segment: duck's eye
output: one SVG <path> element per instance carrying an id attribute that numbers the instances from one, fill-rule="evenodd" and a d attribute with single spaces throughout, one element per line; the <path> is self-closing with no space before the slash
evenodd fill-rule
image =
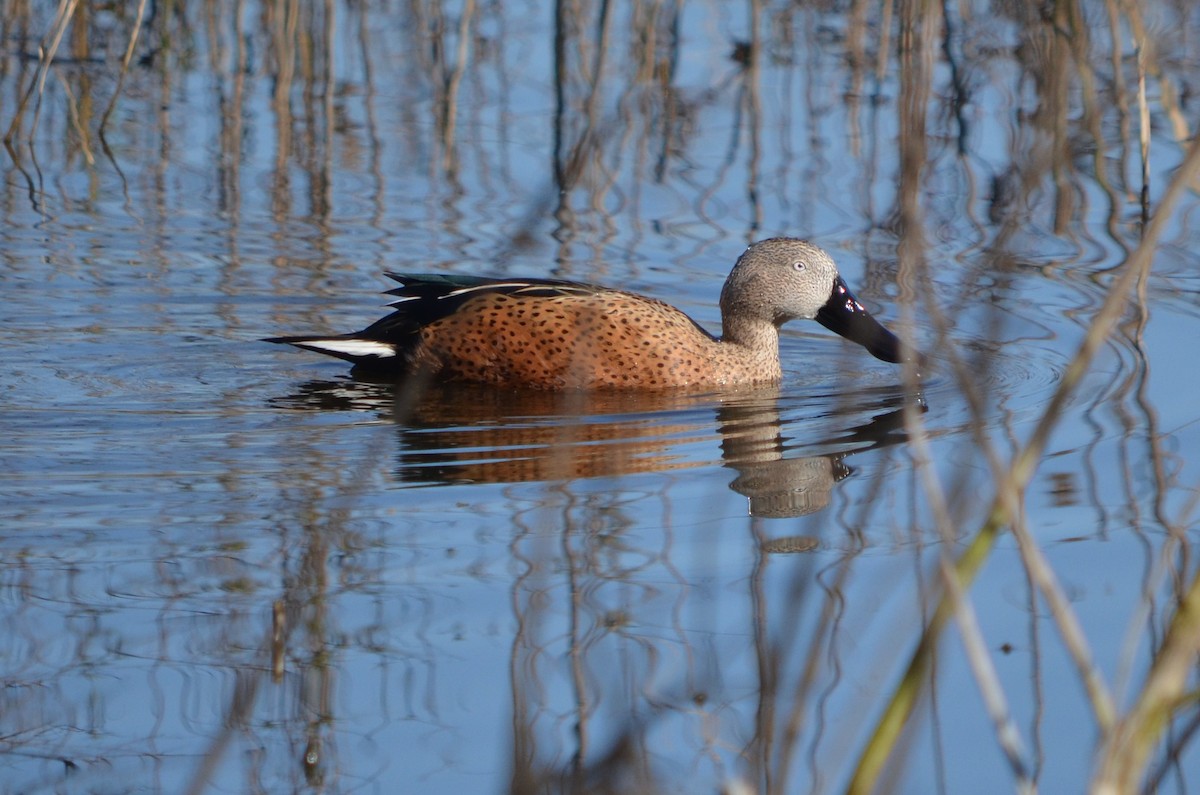
<path id="1" fill-rule="evenodd" d="M 807 266 L 805 262 L 800 260 L 793 262 L 792 266 L 796 271 L 801 272 L 805 270 Z"/>

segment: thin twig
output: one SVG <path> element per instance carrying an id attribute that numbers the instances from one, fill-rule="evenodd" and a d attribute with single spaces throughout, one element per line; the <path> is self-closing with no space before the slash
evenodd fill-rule
<path id="1" fill-rule="evenodd" d="M 56 73 L 58 80 L 68 99 L 68 109 L 70 120 L 80 139 L 80 143 L 85 159 L 89 166 L 94 165 L 95 159 L 89 145 L 87 132 L 82 123 L 74 94 L 66 80 L 60 74 Z"/>
<path id="2" fill-rule="evenodd" d="M 5 142 L 11 141 L 19 125 L 27 104 L 36 89 L 38 102 L 29 134 L 31 140 L 36 130 L 40 113 L 40 101 L 43 94 L 47 75 L 68 24 L 74 15 L 79 0 L 60 0 L 48 37 L 49 43 L 44 40 L 39 49 L 39 66 L 37 74 L 22 97 L 5 137 Z"/>
<path id="3" fill-rule="evenodd" d="M 1126 715 L 1105 738 L 1099 756 L 1102 762 L 1093 784 L 1092 792 L 1103 794 L 1133 792 L 1143 774 L 1151 750 L 1177 710 L 1185 706 L 1194 705 L 1196 695 L 1183 693 L 1200 649 L 1200 571 L 1198 571 L 1178 606 L 1141 692 Z M 1194 495 L 1181 512 L 1180 525 L 1185 525 L 1198 503 Z M 1166 543 L 1167 549 L 1175 543 L 1173 535 Z M 1163 571 L 1167 568 L 1164 550 Z"/>
<path id="4" fill-rule="evenodd" d="M 1147 223 L 1149 219 L 1150 164 L 1149 159 L 1150 137 L 1150 118 L 1148 105 L 1146 99 L 1146 56 L 1144 40 L 1139 40 L 1136 44 L 1136 53 L 1138 88 L 1137 94 L 1139 113 L 1139 130 L 1142 185 L 1140 199 L 1143 225 Z"/>
<path id="5" fill-rule="evenodd" d="M 103 114 L 99 126 L 99 134 L 103 136 L 108 120 L 122 91 L 123 83 L 137 43 L 145 12 L 146 0 L 139 0 L 137 11 L 127 47 L 123 57 L 115 89 Z"/>
<path id="6" fill-rule="evenodd" d="M 933 466 L 926 433 L 917 412 L 912 411 L 912 421 L 905 426 L 909 429 L 911 447 L 914 453 L 916 471 L 920 474 L 942 541 L 939 571 L 961 635 L 969 664 L 994 727 L 997 739 L 1017 779 L 1017 788 L 1019 793 L 1033 793 L 1035 789 L 1026 759 L 1027 753 L 1011 714 L 994 664 L 989 654 L 971 602 L 956 574 L 950 552 L 955 541 L 953 526 L 944 493 Z"/>

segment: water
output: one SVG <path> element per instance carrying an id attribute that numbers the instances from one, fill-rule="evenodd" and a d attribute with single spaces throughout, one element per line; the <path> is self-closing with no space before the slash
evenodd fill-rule
<path id="1" fill-rule="evenodd" d="M 937 19 L 912 22 L 928 39 L 929 72 L 890 35 L 879 80 L 880 13 L 729 4 L 557 7 L 547 4 L 248 6 L 211 2 L 158 13 L 144 28 L 102 141 L 101 116 L 115 90 L 134 10 L 82 5 L 44 85 L 17 116 L 53 6 L 8 14 L 0 63 L 0 124 L 14 126 L 0 194 L 0 433 L 1 791 L 526 791 L 589 786 L 617 791 L 842 791 L 939 598 L 938 555 L 960 555 L 978 532 L 996 488 L 984 441 L 1002 464 L 1029 439 L 1142 228 L 1133 21 L 1122 16 L 1116 76 L 1106 6 L 1080 6 L 1091 49 L 1073 51 L 1045 20 L 970 4 L 953 16 L 946 50 Z M 768 389 L 692 394 L 560 395 L 354 381 L 342 362 L 259 342 L 266 335 L 357 330 L 382 314 L 385 269 L 571 278 L 617 285 L 667 299 L 718 332 L 720 284 L 747 241 L 778 234 L 811 237 L 832 252 L 857 296 L 934 360 L 918 396 L 892 367 L 808 323 L 784 329 L 784 382 Z M 1056 574 L 1118 708 L 1131 705 L 1167 629 L 1176 594 L 1191 577 L 1198 413 L 1189 347 L 1198 330 L 1196 197 L 1188 192 L 1172 210 L 1152 271 L 1064 409 L 1024 500 L 1025 522 Z M 1031 775 L 1043 792 L 1086 790 L 1104 739 L 1057 627 L 1011 537 L 1004 534 L 968 592 Z M 950 626 L 888 777 L 897 791 L 1007 792 L 1018 786 L 988 717 L 957 626 Z M 1199 77 L 1192 10 L 1163 3 L 1144 9 L 1161 75 L 1147 80 L 1152 207 L 1185 157 L 1176 130 L 1197 124 L 1187 96 Z M 1149 782 L 1168 793 L 1196 787 L 1190 707 L 1148 765 Z M 936 532 L 936 495 L 945 497 L 953 539 Z"/>

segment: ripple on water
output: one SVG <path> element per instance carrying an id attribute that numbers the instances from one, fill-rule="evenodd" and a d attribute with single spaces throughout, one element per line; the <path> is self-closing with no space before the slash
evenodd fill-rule
<path id="1" fill-rule="evenodd" d="M 966 424 L 976 421 L 963 390 L 973 390 L 984 412 L 983 421 L 988 427 L 1003 422 L 1018 422 L 1040 414 L 1061 381 L 1069 362 L 1065 354 L 1046 345 L 1042 346 L 1027 343 L 1021 346 L 1021 356 L 1005 355 L 1006 345 L 968 339 L 960 346 L 961 376 L 956 374 L 948 358 L 935 355 L 931 373 L 923 382 L 923 391 L 932 413 L 946 423 L 948 430 L 963 431 Z"/>

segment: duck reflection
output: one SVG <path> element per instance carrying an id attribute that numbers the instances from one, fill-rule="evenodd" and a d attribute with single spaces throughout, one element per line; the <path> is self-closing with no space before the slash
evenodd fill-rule
<path id="1" fill-rule="evenodd" d="M 801 445 L 788 439 L 786 416 L 803 417 L 807 409 L 775 387 L 743 392 L 708 394 L 513 391 L 459 384 L 374 383 L 355 380 L 312 381 L 276 403 L 297 409 L 372 411 L 395 422 L 401 442 L 395 476 L 405 482 L 430 484 L 531 482 L 606 477 L 708 466 L 719 463 L 738 473 L 730 487 L 747 498 L 749 515 L 763 517 L 796 517 L 816 512 L 828 506 L 834 485 L 852 472 L 843 460 L 848 454 L 903 442 L 903 392 L 895 388 L 860 394 L 854 409 L 831 414 L 819 440 Z M 706 452 L 712 440 L 714 410 L 720 443 L 719 462 Z"/>

